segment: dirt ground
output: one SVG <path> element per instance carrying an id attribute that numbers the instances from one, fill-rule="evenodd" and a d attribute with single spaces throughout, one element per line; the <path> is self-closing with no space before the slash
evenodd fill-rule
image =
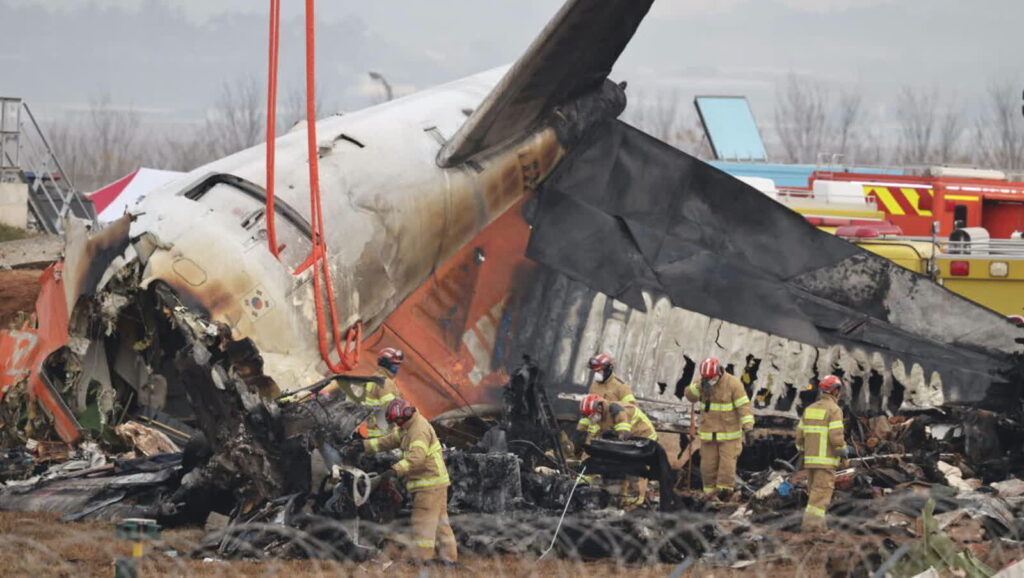
<path id="1" fill-rule="evenodd" d="M 11 270 L 7 271 L 0 271 L 0 329 L 6 329 L 15 319 L 19 312 L 26 312 L 30 313 L 34 310 L 35 302 L 39 292 L 39 278 L 42 272 L 38 270 Z"/>
<path id="2" fill-rule="evenodd" d="M 286 576 L 290 578 L 329 576 L 390 577 L 397 576 L 506 577 L 606 577 L 627 575 L 631 578 L 649 578 L 670 576 L 676 568 L 671 565 L 628 567 L 611 561 L 575 562 L 560 560 L 536 561 L 535 557 L 508 556 L 489 558 L 474 557 L 471 553 L 462 553 L 463 569 L 415 568 L 396 558 L 386 557 L 360 564 L 304 560 L 247 562 L 204 561 L 189 558 L 188 553 L 202 535 L 202 530 L 194 528 L 164 531 L 161 542 L 148 546 L 143 561 L 141 576 L 197 576 L 201 577 L 258 576 Z M 131 555 L 131 543 L 116 539 L 113 524 L 104 522 L 61 523 L 56 514 L 0 512 L 0 575 L 11 577 L 57 576 L 71 578 L 108 577 L 113 574 L 113 558 Z M 681 576 L 712 576 L 717 578 L 802 576 L 811 577 L 826 576 L 836 567 L 826 558 L 849 552 L 849 559 L 858 559 L 866 548 L 877 547 L 877 538 L 849 536 L 807 537 L 793 534 L 787 537 L 784 550 L 745 568 L 713 567 L 703 563 L 685 571 Z"/>

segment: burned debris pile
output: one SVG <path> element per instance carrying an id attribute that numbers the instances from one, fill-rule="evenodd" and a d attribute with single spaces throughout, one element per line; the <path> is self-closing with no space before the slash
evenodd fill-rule
<path id="1" fill-rule="evenodd" d="M 392 453 L 349 455 L 344 451 L 372 410 L 359 403 L 365 385 L 377 378 L 337 374 L 285 396 L 263 372 L 261 355 L 248 340 L 233 341 L 227 329 L 206 321 L 156 286 L 151 295 L 164 313 L 159 338 L 176 343 L 171 364 L 177 383 L 193 411 L 192 418 L 169 422 L 162 413 L 128 412 L 106 435 L 73 448 L 61 442 L 25 440 L 25 430 L 8 436 L 6 453 L 0 463 L 0 509 L 60 511 L 66 521 L 153 518 L 164 526 L 205 525 L 207 533 L 191 554 L 216 559 L 310 558 L 363 561 L 384 552 L 410 514 L 408 490 L 383 474 L 400 458 Z M 548 552 L 569 560 L 613 559 L 630 564 L 664 563 L 738 568 L 777 559 L 798 526 L 807 498 L 806 480 L 785 419 L 767 418 L 739 463 L 736 500 L 732 503 L 709 501 L 700 493 L 699 450 L 693 451 L 684 435 L 678 456 L 668 455 L 653 441 L 597 439 L 585 448 L 586 460 L 572 442 L 573 432 L 555 416 L 539 370 L 528 360 L 509 379 L 499 413 L 470 413 L 436 422 L 452 482 L 448 508 L 460 547 L 481 556 L 541 556 Z M 836 495 L 829 512 L 833 531 L 867 540 L 853 563 L 862 570 L 905 569 L 944 562 L 984 575 L 993 551 L 1020 550 L 1024 536 L 1024 434 L 1016 413 L 957 407 L 894 414 L 858 412 L 846 406 L 848 440 L 855 453 L 837 474 Z M 628 476 L 650 479 L 644 507 L 622 508 L 617 492 Z"/>

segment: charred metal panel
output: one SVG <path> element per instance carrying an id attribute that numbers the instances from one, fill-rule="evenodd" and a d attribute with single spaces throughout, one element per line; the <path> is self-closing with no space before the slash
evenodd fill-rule
<path id="1" fill-rule="evenodd" d="M 867 362 L 873 352 L 881 352 L 896 371 L 911 366 L 909 378 L 937 375 L 945 401 L 979 402 L 1006 363 L 1019 330 L 993 312 L 973 304 L 892 263 L 814 228 L 804 219 L 741 182 L 619 121 L 594 129 L 543 184 L 528 256 L 645 313 L 653 296 L 663 295 L 675 306 L 721 320 L 820 349 L 839 344 Z M 622 339 L 606 329 L 604 340 L 617 349 Z M 732 328 L 733 338 L 749 342 Z"/>
<path id="2" fill-rule="evenodd" d="M 80 295 L 91 295 L 97 290 L 109 266 L 119 257 L 123 256 L 129 245 L 129 229 L 134 217 L 126 214 L 102 229 L 90 235 L 86 222 L 69 218 L 65 224 L 65 256 L 63 268 L 67 311 L 72 311 Z"/>

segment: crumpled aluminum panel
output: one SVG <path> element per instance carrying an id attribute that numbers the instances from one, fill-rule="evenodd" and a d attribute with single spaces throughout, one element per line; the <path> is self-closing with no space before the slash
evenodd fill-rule
<path id="1" fill-rule="evenodd" d="M 617 350 L 628 356 L 650 356 L 658 334 L 696 343 L 679 349 L 694 359 L 717 350 L 742 370 L 746 355 L 754 350 L 767 351 L 778 369 L 815 366 L 822 374 L 830 369 L 819 357 L 852 358 L 867 372 L 875 366 L 885 374 L 901 373 L 919 386 L 907 396 L 918 396 L 924 407 L 944 402 L 981 402 L 991 385 L 1003 382 L 997 371 L 1006 368 L 1021 331 L 997 314 L 945 290 L 929 280 L 813 227 L 805 219 L 743 183 L 617 120 L 594 130 L 563 161 L 542 186 L 527 256 L 559 272 L 543 290 L 545 309 L 556 294 L 563 300 L 564 321 L 553 329 L 564 337 L 550 342 L 554 352 L 573 348 L 576 339 L 594 346 L 580 347 L 574 366 L 587 350 Z M 552 368 L 557 373 L 568 369 L 567 357 L 557 355 Z M 635 371 L 650 374 L 659 363 L 641 362 Z M 595 296 L 588 298 L 587 290 L 611 296 L 604 304 Z"/>

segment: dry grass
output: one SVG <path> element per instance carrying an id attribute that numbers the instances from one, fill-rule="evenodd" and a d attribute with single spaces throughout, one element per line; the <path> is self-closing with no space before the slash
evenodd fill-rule
<path id="1" fill-rule="evenodd" d="M 23 229 L 0 223 L 0 242 L 16 240 L 27 238 L 34 234 Z"/>

